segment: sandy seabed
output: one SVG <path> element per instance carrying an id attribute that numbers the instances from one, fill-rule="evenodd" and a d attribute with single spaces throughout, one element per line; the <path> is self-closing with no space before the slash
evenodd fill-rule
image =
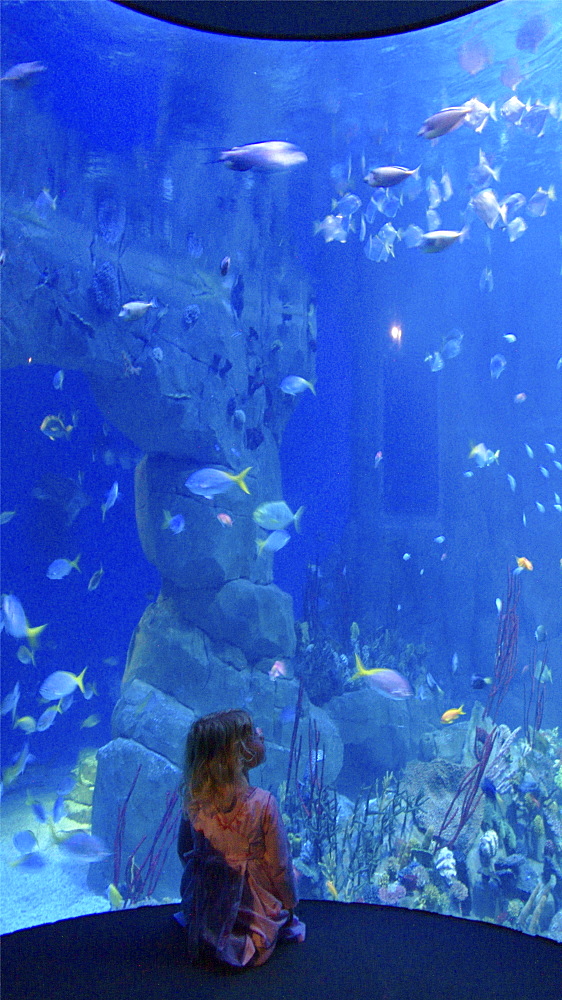
<path id="1" fill-rule="evenodd" d="M 57 774 L 50 771 L 49 780 L 42 782 L 40 788 L 26 788 L 25 780 L 4 793 L 0 807 L 0 933 L 6 933 L 36 925 L 88 914 L 108 911 L 110 907 L 108 899 L 93 892 L 86 886 L 89 865 L 68 855 L 54 841 L 47 824 L 38 821 L 29 803 L 30 798 L 40 802 L 50 816 L 56 796 Z M 16 863 L 20 855 L 13 843 L 13 835 L 24 830 L 31 830 L 38 842 L 38 848 L 45 860 L 43 868 L 33 869 Z M 78 829 L 77 825 L 63 818 L 56 826 L 59 831 Z"/>

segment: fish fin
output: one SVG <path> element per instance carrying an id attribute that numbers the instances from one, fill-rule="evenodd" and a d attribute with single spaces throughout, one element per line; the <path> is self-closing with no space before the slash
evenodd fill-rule
<path id="1" fill-rule="evenodd" d="M 26 625 L 26 632 L 29 643 L 32 650 L 36 648 L 38 644 L 38 637 L 47 626 L 47 624 L 32 628 Z"/>
<path id="2" fill-rule="evenodd" d="M 495 121 L 497 121 L 497 119 L 496 104 L 494 100 L 488 109 L 489 116 Z"/>
<path id="3" fill-rule="evenodd" d="M 305 510 L 305 506 L 300 506 L 294 515 L 293 521 L 295 529 L 299 534 L 301 530 L 300 523 L 303 514 Z"/>
<path id="4" fill-rule="evenodd" d="M 161 527 L 164 531 L 168 527 L 172 518 L 171 516 L 171 512 L 167 510 L 163 510 L 163 521 Z"/>
<path id="5" fill-rule="evenodd" d="M 81 553 L 79 553 L 76 557 L 74 561 L 71 562 L 71 566 L 73 566 L 78 572 L 82 572 L 78 564 L 81 557 Z"/>
<path id="6" fill-rule="evenodd" d="M 231 479 L 238 485 L 243 492 L 250 494 L 250 491 L 245 483 L 245 479 L 252 467 L 247 467 L 246 469 L 242 470 L 239 474 L 235 475 L 228 474 Z"/>
<path id="7" fill-rule="evenodd" d="M 80 674 L 76 676 L 76 681 L 77 685 L 83 694 L 85 694 L 84 684 L 83 679 L 87 669 L 87 665 Z M 58 707 L 57 705 L 57 710 L 62 712 L 62 709 L 60 709 L 60 701 Z"/>

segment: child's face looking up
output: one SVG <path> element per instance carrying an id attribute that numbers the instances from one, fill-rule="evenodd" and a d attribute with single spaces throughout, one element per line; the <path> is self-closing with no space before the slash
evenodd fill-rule
<path id="1" fill-rule="evenodd" d="M 265 748 L 263 731 L 258 726 L 254 731 L 253 735 L 248 742 L 248 749 L 253 753 L 253 758 L 247 765 L 248 769 L 261 765 L 265 759 L 266 753 Z"/>

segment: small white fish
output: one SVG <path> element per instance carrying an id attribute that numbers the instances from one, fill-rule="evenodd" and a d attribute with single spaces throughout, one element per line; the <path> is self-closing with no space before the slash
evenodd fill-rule
<path id="1" fill-rule="evenodd" d="M 299 376 L 292 376 L 286 376 L 280 384 L 279 387 L 284 393 L 295 396 L 303 392 L 308 388 L 316 396 L 316 391 L 314 385 L 309 381 Z"/>
<path id="2" fill-rule="evenodd" d="M 562 368 L 562 356 L 557 360 L 556 370 L 561 370 Z"/>
<path id="3" fill-rule="evenodd" d="M 105 519 L 105 516 L 108 510 L 112 508 L 120 495 L 118 488 L 118 483 L 114 482 L 107 496 L 106 500 L 102 503 L 101 507 L 102 513 L 102 523 Z"/>
<path id="4" fill-rule="evenodd" d="M 63 386 L 64 376 L 64 370 L 58 370 L 55 374 L 53 378 L 53 388 L 57 390 L 62 390 Z"/>
<path id="5" fill-rule="evenodd" d="M 544 514 L 545 512 L 545 506 L 541 503 L 537 501 L 535 501 L 535 503 L 536 507 L 539 512 Z"/>
<path id="6" fill-rule="evenodd" d="M 560 461 L 556 460 L 554 460 L 553 463 L 556 468 L 561 471 L 562 471 L 562 464 Z"/>
<path id="7" fill-rule="evenodd" d="M 562 512 L 562 505 L 558 503 L 557 503 L 553 505 L 555 510 L 556 509 L 558 512 Z"/>
<path id="8" fill-rule="evenodd" d="M 411 559 L 411 554 L 406 552 L 407 553 L 404 553 L 402 558 L 403 558 L 404 561 L 407 561 Z"/>
<path id="9" fill-rule="evenodd" d="M 556 454 L 556 447 L 550 443 L 546 442 L 545 441 L 545 446 L 548 451 L 552 454 Z"/>
<path id="10" fill-rule="evenodd" d="M 495 603 L 498 614 L 498 615 L 501 614 L 502 608 L 503 606 L 502 601 L 500 598 L 496 598 Z"/>
<path id="11" fill-rule="evenodd" d="M 479 285 L 480 291 L 485 291 L 492 292 L 494 287 L 494 283 L 493 274 L 491 268 L 485 267 L 480 277 Z"/>
<path id="12" fill-rule="evenodd" d="M 11 712 L 12 714 L 12 718 L 14 721 L 18 702 L 20 697 L 20 684 L 18 680 L 11 692 L 5 696 L 1 704 L 0 713 L 3 716 Z"/>
<path id="13" fill-rule="evenodd" d="M 453 189 L 451 180 L 449 174 L 443 170 L 442 173 L 441 183 L 442 195 L 442 200 L 445 202 L 451 198 L 453 194 Z"/>
<path id="14" fill-rule="evenodd" d="M 516 342 L 517 339 L 515 335 L 511 334 L 504 334 L 503 337 L 509 344 Z"/>
<path id="15" fill-rule="evenodd" d="M 539 465 L 539 469 L 541 473 L 545 478 L 549 478 L 550 474 L 548 469 L 541 465 L 540 467 Z"/>
<path id="16" fill-rule="evenodd" d="M 523 512 L 522 517 L 522 519 L 524 527 L 526 527 L 527 523 L 526 515 L 525 512 Z"/>
<path id="17" fill-rule="evenodd" d="M 532 448 L 527 444 L 524 445 L 527 454 L 530 459 L 534 458 L 534 453 Z"/>
<path id="18" fill-rule="evenodd" d="M 459 658 L 457 653 L 455 652 L 452 657 L 451 664 L 451 671 L 453 675 L 457 672 L 459 664 Z"/>
<path id="19" fill-rule="evenodd" d="M 462 475 L 466 478 L 472 478 L 474 475 L 473 471 L 465 471 Z"/>
<path id="20" fill-rule="evenodd" d="M 421 576 L 424 575 L 424 568 L 421 568 L 419 572 L 420 577 Z"/>
<path id="21" fill-rule="evenodd" d="M 516 488 L 516 481 L 514 477 L 510 474 L 507 474 L 507 478 L 512 492 L 515 492 Z"/>
<path id="22" fill-rule="evenodd" d="M 434 542 L 438 544 L 443 544 L 445 540 L 445 536 L 441 535 L 434 537 Z"/>
<path id="23" fill-rule="evenodd" d="M 128 321 L 136 320 L 143 317 L 150 308 L 157 307 L 157 303 L 153 298 L 150 302 L 138 301 L 132 301 L 123 305 L 118 315 Z"/>

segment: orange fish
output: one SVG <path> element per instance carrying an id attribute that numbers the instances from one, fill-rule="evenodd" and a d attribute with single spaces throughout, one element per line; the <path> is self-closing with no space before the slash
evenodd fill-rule
<path id="1" fill-rule="evenodd" d="M 455 708 L 445 711 L 441 717 L 441 722 L 445 724 L 451 724 L 461 715 L 467 714 L 463 710 L 463 704 L 459 708 L 455 709 Z"/>
<path id="2" fill-rule="evenodd" d="M 232 519 L 229 514 L 225 513 L 217 513 L 217 518 L 223 526 L 233 527 L 233 523 Z"/>
<path id="3" fill-rule="evenodd" d="M 517 557 L 516 560 L 518 569 L 513 572 L 519 573 L 524 570 L 533 571 L 533 565 L 531 561 L 524 557 Z"/>
<path id="4" fill-rule="evenodd" d="M 274 680 L 279 677 L 287 677 L 287 670 L 286 666 L 284 662 L 280 660 L 276 660 L 269 671 L 269 675 L 270 679 Z"/>

